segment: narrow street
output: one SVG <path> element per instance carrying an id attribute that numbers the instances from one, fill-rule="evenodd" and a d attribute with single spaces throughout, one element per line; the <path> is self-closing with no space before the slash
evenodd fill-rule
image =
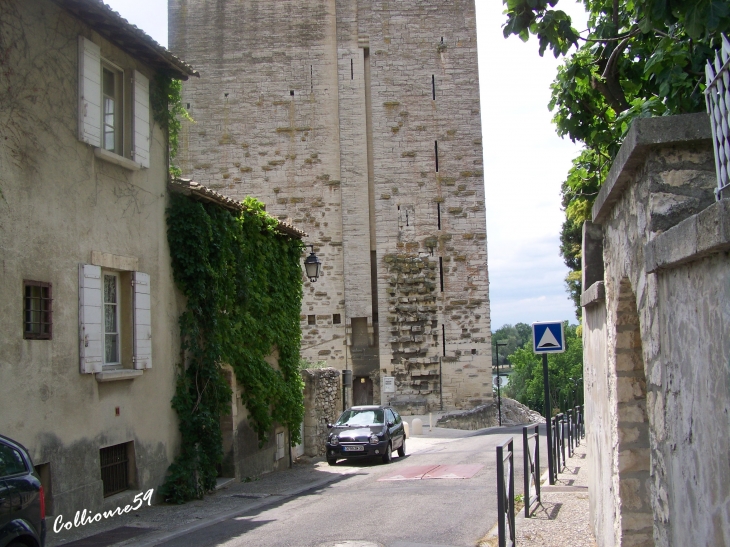
<path id="1" fill-rule="evenodd" d="M 473 547 L 497 522 L 496 469 L 495 446 L 510 437 L 514 436 L 516 493 L 522 490 L 522 450 L 521 427 L 485 429 L 478 432 L 424 428 L 424 436 L 408 438 L 406 458 L 395 457 L 389 466 L 376 461 L 348 463 L 342 459 L 334 468 L 323 461 L 295 465 L 295 469 L 269 474 L 250 482 L 232 484 L 201 501 L 179 506 L 152 506 L 114 521 L 117 534 L 135 529 L 137 534 L 112 540 L 113 527 L 86 531 L 87 539 L 53 534 L 52 544 L 69 546 L 106 545 L 183 547 L 234 546 L 261 547 L 282 546 L 313 547 L 343 545 L 366 547 L 377 545 L 388 547 Z M 398 479 L 397 475 L 418 477 L 435 466 L 461 466 L 439 469 L 448 476 L 463 473 L 467 478 Z"/>
<path id="2" fill-rule="evenodd" d="M 409 439 L 409 448 L 413 446 L 413 453 L 388 465 L 369 462 L 352 465 L 342 461 L 335 467 L 338 471 L 354 473 L 345 479 L 196 531 L 155 545 L 187 547 L 228 546 L 266 547 L 271 546 L 318 546 L 351 541 L 372 542 L 389 547 L 434 545 L 473 547 L 497 520 L 495 446 L 507 437 L 503 429 L 497 434 L 485 434 L 455 439 L 430 447 L 419 448 L 419 439 Z M 382 480 L 394 474 L 406 474 L 414 466 L 455 465 L 480 464 L 484 465 L 472 478 L 463 479 Z M 516 467 L 522 468 L 520 458 Z M 521 451 L 515 456 L 521 458 Z"/>

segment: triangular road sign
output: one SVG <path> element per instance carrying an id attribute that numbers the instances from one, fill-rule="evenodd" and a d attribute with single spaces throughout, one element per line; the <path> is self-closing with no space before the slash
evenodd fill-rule
<path id="1" fill-rule="evenodd" d="M 563 323 L 559 321 L 553 322 L 537 322 L 532 324 L 533 332 L 533 348 L 534 352 L 539 354 L 544 353 L 561 353 L 565 351 L 565 339 L 563 329 Z"/>
<path id="2" fill-rule="evenodd" d="M 556 348 L 561 347 L 559 343 L 548 327 L 544 332 L 544 333 L 537 346 L 538 349 L 547 348 Z"/>

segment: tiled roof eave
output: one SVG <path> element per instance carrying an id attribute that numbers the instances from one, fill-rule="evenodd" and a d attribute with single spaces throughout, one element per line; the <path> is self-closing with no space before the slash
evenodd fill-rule
<path id="1" fill-rule="evenodd" d="M 248 210 L 243 203 L 230 198 L 203 185 L 188 179 L 177 178 L 168 183 L 168 188 L 174 192 L 192 196 L 203 201 L 209 202 L 234 212 L 240 212 Z M 283 235 L 299 239 L 305 238 L 309 235 L 290 224 L 277 220 L 277 231 Z"/>
<path id="2" fill-rule="evenodd" d="M 100 34 L 125 51 L 156 69 L 167 73 L 171 76 L 178 79 L 187 80 L 189 76 L 200 76 L 197 71 L 159 44 L 142 30 L 130 23 L 101 0 L 51 0 L 88 25 Z"/>

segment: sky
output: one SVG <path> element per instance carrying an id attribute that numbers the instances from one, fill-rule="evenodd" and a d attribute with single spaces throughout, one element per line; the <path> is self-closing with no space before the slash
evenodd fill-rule
<path id="1" fill-rule="evenodd" d="M 476 0 L 478 46 L 484 161 L 488 254 L 492 331 L 506 324 L 554 320 L 576 320 L 574 307 L 565 289 L 564 280 L 568 270 L 559 254 L 559 235 L 564 216 L 560 205 L 560 187 L 574 158 L 580 152 L 577 145 L 556 135 L 547 106 L 550 99 L 550 85 L 559 64 L 548 51 L 541 59 L 534 37 L 526 43 L 514 36 L 504 40 L 501 27 L 505 19 L 501 0 Z M 167 46 L 167 0 L 104 0 L 108 5 L 163 45 Z M 561 0 L 559 7 L 571 15 L 578 30 L 585 28 L 586 16 L 581 6 L 573 0 Z"/>

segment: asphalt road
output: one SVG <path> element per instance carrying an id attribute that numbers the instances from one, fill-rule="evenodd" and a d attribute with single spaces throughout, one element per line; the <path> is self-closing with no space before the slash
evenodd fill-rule
<path id="1" fill-rule="evenodd" d="M 515 484 L 517 493 L 522 490 L 522 449 L 521 428 L 485 430 L 466 437 L 424 442 L 415 437 L 407 441 L 409 454 L 404 458 L 395 457 L 391 464 L 363 463 L 349 464 L 342 461 L 335 468 L 344 474 L 332 483 L 283 499 L 272 499 L 272 503 L 157 544 L 166 547 L 244 546 L 249 547 L 294 546 L 298 547 L 341 546 L 364 547 L 374 545 L 389 547 L 473 547 L 497 521 L 496 472 L 496 445 L 513 435 L 515 442 Z M 455 465 L 460 464 L 484 464 L 473 477 L 466 479 L 446 479 L 383 481 L 379 479 L 417 465 Z"/>

